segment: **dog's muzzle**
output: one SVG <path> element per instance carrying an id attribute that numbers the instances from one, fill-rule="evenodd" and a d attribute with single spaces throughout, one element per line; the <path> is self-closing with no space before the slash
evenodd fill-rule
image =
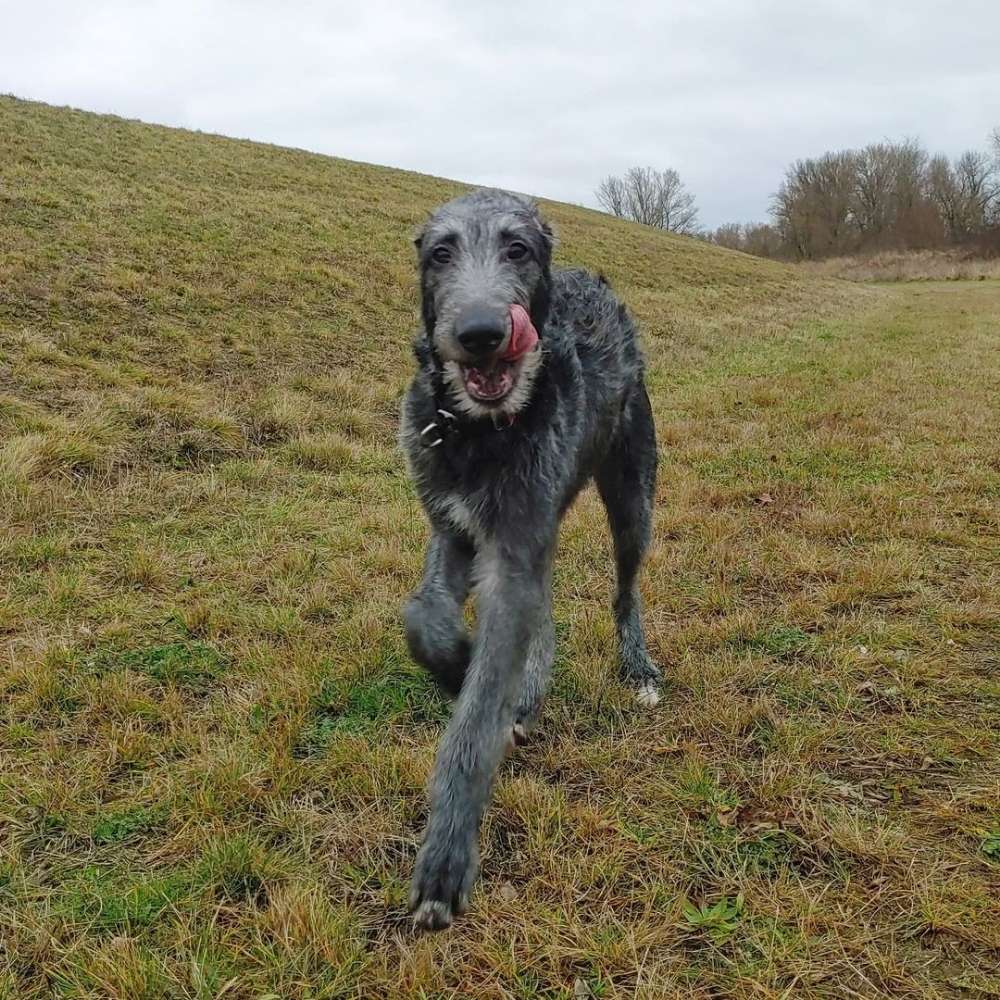
<path id="1" fill-rule="evenodd" d="M 487 405 L 500 403 L 512 392 L 519 374 L 519 362 L 538 345 L 539 337 L 527 311 L 518 303 L 509 307 L 502 326 L 494 313 L 483 310 L 470 311 L 459 329 L 458 340 L 467 347 L 466 340 L 481 350 L 484 359 L 460 366 L 467 393 L 476 401 Z M 508 345 L 501 354 L 494 351 L 506 337 Z"/>

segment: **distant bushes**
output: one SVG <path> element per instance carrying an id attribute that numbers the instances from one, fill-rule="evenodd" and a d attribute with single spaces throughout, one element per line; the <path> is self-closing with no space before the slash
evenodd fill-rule
<path id="1" fill-rule="evenodd" d="M 943 155 L 931 156 L 916 140 L 876 143 L 857 150 L 843 150 L 797 161 L 789 167 L 772 201 L 772 223 L 728 224 L 702 236 L 715 244 L 762 256 L 796 260 L 815 260 L 850 255 L 957 247 L 973 248 L 982 256 L 1000 255 L 1000 128 L 991 136 L 992 151 L 967 151 L 952 161 Z"/>
<path id="2" fill-rule="evenodd" d="M 948 250 L 885 251 L 872 255 L 861 254 L 852 256 L 834 257 L 813 261 L 804 261 L 801 266 L 819 275 L 857 281 L 876 281 L 971 280 L 1000 279 L 1000 255 L 992 259 L 983 259 L 963 250 L 952 249 Z"/>

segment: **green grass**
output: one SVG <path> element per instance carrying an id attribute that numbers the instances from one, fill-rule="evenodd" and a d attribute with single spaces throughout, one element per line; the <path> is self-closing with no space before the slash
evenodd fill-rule
<path id="1" fill-rule="evenodd" d="M 157 810 L 142 806 L 134 806 L 105 813 L 95 822 L 92 835 L 95 844 L 102 845 L 118 844 L 147 833 L 156 826 L 159 815 Z"/>
<path id="2" fill-rule="evenodd" d="M 643 581 L 650 645 L 669 679 L 657 712 L 639 713 L 614 679 L 607 534 L 598 500 L 588 491 L 565 521 L 556 576 L 557 665 L 539 737 L 504 764 L 483 832 L 483 879 L 470 912 L 447 936 L 415 938 L 406 919 L 406 887 L 425 814 L 424 784 L 448 707 L 406 657 L 398 608 L 418 576 L 426 530 L 394 442 L 417 316 L 409 235 L 427 210 L 461 186 L 434 178 L 1 98 L 0 115 L 0 998 L 258 998 L 633 997 L 983 997 L 1000 990 L 1000 607 L 1000 448 L 996 431 L 1000 349 L 1000 283 L 991 280 L 876 287 L 839 283 L 563 205 L 545 205 L 560 235 L 559 261 L 604 270 L 641 321 L 662 453 L 654 545 Z"/>
<path id="3" fill-rule="evenodd" d="M 145 675 L 164 684 L 198 689 L 206 686 L 219 678 L 225 667 L 224 658 L 211 647 L 199 642 L 174 642 L 119 652 L 100 651 L 89 659 L 87 666 L 98 672 L 121 670 L 131 670 Z"/>

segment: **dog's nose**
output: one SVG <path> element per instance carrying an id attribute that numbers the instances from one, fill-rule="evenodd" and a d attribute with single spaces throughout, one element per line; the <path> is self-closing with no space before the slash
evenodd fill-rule
<path id="1" fill-rule="evenodd" d="M 456 337 L 461 346 L 472 355 L 483 356 L 493 351 L 501 344 L 508 332 L 509 320 L 507 313 L 481 307 L 472 307 L 462 311 L 456 323 Z"/>

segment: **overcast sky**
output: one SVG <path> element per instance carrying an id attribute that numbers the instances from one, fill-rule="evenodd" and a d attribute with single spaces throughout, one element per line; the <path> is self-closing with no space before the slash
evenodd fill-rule
<path id="1" fill-rule="evenodd" d="M 697 198 L 703 225 L 763 218 L 786 165 L 796 158 L 881 139 L 917 135 L 933 150 L 955 154 L 969 147 L 984 148 L 990 128 L 1000 124 L 1000 2 L 996 0 L 690 0 L 641 0 L 619 3 L 472 0 L 317 2 L 155 2 L 3 2 L 1 6 L 0 91 L 44 101 L 293 146 L 591 205 L 599 178 L 634 164 L 675 167 Z"/>

